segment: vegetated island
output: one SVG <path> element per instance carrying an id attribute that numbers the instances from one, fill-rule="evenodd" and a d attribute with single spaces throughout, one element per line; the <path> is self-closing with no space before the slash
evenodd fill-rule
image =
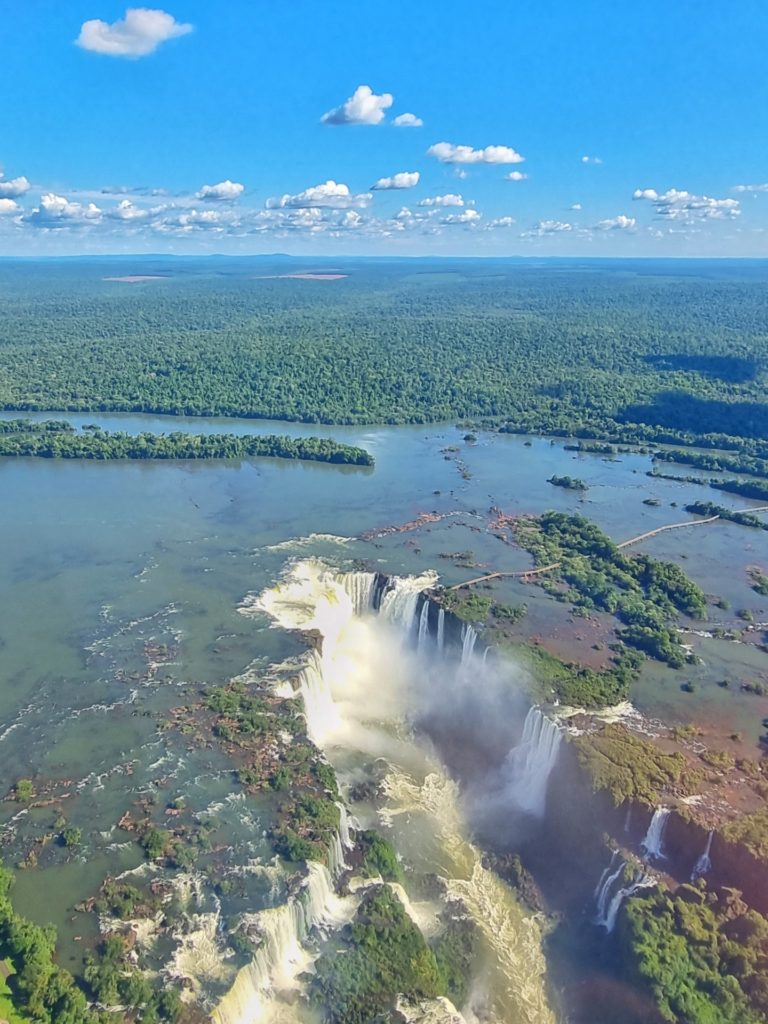
<path id="1" fill-rule="evenodd" d="M 562 488 L 582 492 L 588 491 L 588 486 L 582 479 L 573 477 L 566 475 L 560 476 L 554 475 L 546 481 L 551 484 Z"/>
<path id="2" fill-rule="evenodd" d="M 33 457 L 67 459 L 114 460 L 167 460 L 238 459 L 258 456 L 368 467 L 374 466 L 373 456 L 363 449 L 325 438 L 311 437 L 294 438 L 274 435 L 193 434 L 182 432 L 160 434 L 145 432 L 133 435 L 122 432 L 109 432 L 95 426 L 86 426 L 80 433 L 66 421 L 32 421 L 20 419 L 0 422 L 0 457 Z"/>

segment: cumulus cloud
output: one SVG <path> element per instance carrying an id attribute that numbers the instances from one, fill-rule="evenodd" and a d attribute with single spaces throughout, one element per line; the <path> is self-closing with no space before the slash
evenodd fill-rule
<path id="1" fill-rule="evenodd" d="M 630 230 L 635 228 L 636 224 L 636 219 L 625 215 L 619 215 L 613 218 L 601 220 L 594 226 L 596 230 L 606 231 L 623 230 Z"/>
<path id="2" fill-rule="evenodd" d="M 93 203 L 89 203 L 86 207 L 79 203 L 70 201 L 64 197 L 48 192 L 41 197 L 40 204 L 23 217 L 24 222 L 37 227 L 57 229 L 97 222 L 102 218 L 102 210 Z"/>
<path id="3" fill-rule="evenodd" d="M 573 231 L 573 225 L 567 222 L 563 222 L 555 220 L 541 220 L 535 225 L 534 229 L 523 233 L 522 237 L 541 237 L 569 232 Z"/>
<path id="4" fill-rule="evenodd" d="M 210 185 L 204 185 L 196 194 L 196 198 L 205 201 L 231 201 L 235 200 L 241 196 L 245 189 L 244 185 L 227 179 L 216 184 Z"/>
<path id="5" fill-rule="evenodd" d="M 413 172 L 399 172 L 391 176 L 378 179 L 376 183 L 372 186 L 372 190 L 383 190 L 406 189 L 414 187 L 418 184 L 420 178 L 420 174 L 417 170 Z"/>
<path id="6" fill-rule="evenodd" d="M 509 146 L 491 145 L 481 149 L 475 149 L 466 145 L 457 145 L 446 142 L 440 142 L 431 146 L 427 151 L 427 155 L 434 156 L 443 163 L 466 164 L 514 164 L 523 162 L 525 158 Z"/>
<path id="7" fill-rule="evenodd" d="M 431 197 L 427 197 L 421 200 L 418 205 L 422 207 L 462 207 L 466 204 L 464 198 L 459 194 L 447 193 L 449 194 L 435 196 Z"/>
<path id="8" fill-rule="evenodd" d="M 422 127 L 424 123 L 422 119 L 410 112 L 406 112 L 395 117 L 391 123 L 396 127 Z"/>
<path id="9" fill-rule="evenodd" d="M 111 56 L 137 58 L 151 54 L 165 41 L 191 33 L 193 25 L 177 22 L 173 16 L 161 10 L 144 8 L 128 8 L 124 17 L 110 24 L 98 19 L 89 20 L 83 23 L 76 44 L 85 50 Z"/>
<path id="10" fill-rule="evenodd" d="M 0 216 L 5 216 L 15 214 L 21 212 L 21 207 L 13 199 L 7 198 L 0 198 Z"/>
<path id="11" fill-rule="evenodd" d="M 582 209 L 582 204 L 577 202 L 577 203 L 572 204 L 570 208 L 573 211 L 581 211 Z"/>
<path id="12" fill-rule="evenodd" d="M 594 156 L 585 155 L 581 157 L 581 162 L 584 164 L 599 165 L 603 163 L 603 161 L 600 157 Z"/>
<path id="13" fill-rule="evenodd" d="M 740 193 L 755 193 L 768 192 L 768 183 L 757 183 L 753 184 L 741 184 L 733 187 L 733 191 Z M 0 183 L 0 189 L 2 186 Z"/>
<path id="14" fill-rule="evenodd" d="M 499 217 L 488 222 L 485 226 L 489 229 L 510 228 L 516 224 L 515 219 L 510 216 Z"/>
<path id="15" fill-rule="evenodd" d="M 176 234 L 183 235 L 200 232 L 206 232 L 220 234 L 227 232 L 237 233 L 240 224 L 237 215 L 228 210 L 206 209 L 202 210 L 192 209 L 179 212 L 170 212 L 170 208 L 153 211 L 154 215 L 151 225 L 152 229 L 161 234 Z"/>
<path id="16" fill-rule="evenodd" d="M 111 219 L 124 222 L 137 221 L 146 219 L 150 211 L 137 206 L 130 199 L 122 199 L 115 208 L 107 212 L 107 216 Z"/>
<path id="17" fill-rule="evenodd" d="M 692 221 L 714 219 L 730 219 L 739 216 L 740 212 L 739 200 L 728 198 L 719 199 L 702 195 L 695 195 L 684 190 L 670 189 L 660 194 L 654 188 L 635 189 L 633 196 L 633 200 L 649 201 L 653 205 L 657 215 L 668 220 Z"/>
<path id="18" fill-rule="evenodd" d="M 464 209 L 461 213 L 449 214 L 441 219 L 441 223 L 446 224 L 472 224 L 476 223 L 481 219 L 481 215 L 477 210 L 471 209 Z"/>
<path id="19" fill-rule="evenodd" d="M 26 193 L 31 187 L 27 177 L 21 176 L 13 179 L 5 180 L 1 171 L 0 173 L 0 197 L 14 199 Z"/>
<path id="20" fill-rule="evenodd" d="M 339 106 L 325 113 L 321 119 L 322 123 L 330 125 L 348 125 L 352 124 L 369 125 L 378 125 L 384 120 L 385 112 L 393 104 L 393 97 L 390 93 L 375 94 L 369 85 L 359 85 L 352 96 Z"/>
<path id="21" fill-rule="evenodd" d="M 367 206 L 372 198 L 372 193 L 352 194 L 349 188 L 346 184 L 329 180 L 324 183 L 309 188 L 295 195 L 286 194 L 282 196 L 269 199 L 266 204 L 268 209 L 288 208 L 306 208 L 321 207 L 337 209 L 345 209 Z"/>
<path id="22" fill-rule="evenodd" d="M 513 182 L 517 182 L 525 180 L 528 178 L 528 175 L 520 171 L 514 170 L 505 175 L 505 180 Z"/>

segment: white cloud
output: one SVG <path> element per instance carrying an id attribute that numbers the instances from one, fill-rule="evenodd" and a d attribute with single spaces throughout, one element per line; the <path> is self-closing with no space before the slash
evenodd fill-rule
<path id="1" fill-rule="evenodd" d="M 534 229 L 523 233 L 522 237 L 540 237 L 573 231 L 573 225 L 569 223 L 553 220 L 542 220 L 537 223 Z"/>
<path id="2" fill-rule="evenodd" d="M 613 218 L 601 220 L 594 226 L 596 230 L 606 231 L 623 230 L 630 230 L 635 228 L 636 224 L 636 219 L 625 215 L 619 215 Z"/>
<path id="3" fill-rule="evenodd" d="M 177 213 L 172 207 L 161 207 L 149 212 L 152 214 L 151 228 L 159 234 L 188 235 L 203 232 L 217 234 L 239 234 L 241 226 L 238 213 L 229 208 L 221 209 L 186 210 Z"/>
<path id="4" fill-rule="evenodd" d="M 243 193 L 245 189 L 244 185 L 228 179 L 213 185 L 204 185 L 196 194 L 196 198 L 205 201 L 232 201 L 240 197 Z"/>
<path id="5" fill-rule="evenodd" d="M 594 156 L 585 155 L 581 157 L 581 161 L 583 164 L 598 165 L 602 164 L 603 161 L 600 157 Z"/>
<path id="6" fill-rule="evenodd" d="M 13 199 L 7 198 L 0 198 L 0 216 L 5 216 L 15 214 L 21 212 L 21 207 Z"/>
<path id="7" fill-rule="evenodd" d="M 513 182 L 517 182 L 527 180 L 528 175 L 520 171 L 514 170 L 505 175 L 505 180 Z"/>
<path id="8" fill-rule="evenodd" d="M 441 224 L 471 224 L 476 223 L 481 219 L 481 215 L 477 210 L 471 209 L 465 209 L 460 213 L 450 214 L 441 219 Z"/>
<path id="9" fill-rule="evenodd" d="M 420 173 L 416 171 L 414 172 L 399 172 L 391 176 L 378 179 L 376 183 L 372 186 L 372 190 L 381 190 L 406 189 L 414 187 L 418 184 L 420 177 Z"/>
<path id="10" fill-rule="evenodd" d="M 515 219 L 510 216 L 506 216 L 497 218 L 490 221 L 485 225 L 487 229 L 509 228 L 515 225 L 516 223 Z"/>
<path id="11" fill-rule="evenodd" d="M 464 145 L 456 145 L 446 142 L 441 142 L 430 146 L 426 154 L 432 156 L 445 163 L 466 164 L 514 164 L 522 162 L 526 159 L 510 147 L 494 145 L 479 149 Z"/>
<path id="12" fill-rule="evenodd" d="M 733 191 L 741 193 L 755 193 L 768 192 L 768 183 L 757 183 L 755 184 L 737 185 L 733 187 Z"/>
<path id="13" fill-rule="evenodd" d="M 396 127 L 422 127 L 424 123 L 423 120 L 412 113 L 407 112 L 395 117 L 391 123 Z"/>
<path id="14" fill-rule="evenodd" d="M 24 216 L 24 221 L 35 226 L 45 228 L 60 228 L 98 222 L 102 216 L 102 210 L 93 203 L 84 206 L 52 193 L 48 193 L 41 196 L 40 205 Z"/>
<path id="15" fill-rule="evenodd" d="M 572 204 L 570 208 L 573 211 L 581 211 L 582 209 L 582 204 L 577 202 L 577 203 Z"/>
<path id="16" fill-rule="evenodd" d="M 344 209 L 367 206 L 372 198 L 372 193 L 352 194 L 349 187 L 345 184 L 329 180 L 323 183 L 309 188 L 295 195 L 285 194 L 281 197 L 270 198 L 266 204 L 268 209 L 285 208 L 305 208 L 322 207 L 336 209 Z"/>
<path id="17" fill-rule="evenodd" d="M 165 41 L 188 34 L 193 30 L 193 25 L 177 22 L 173 16 L 161 10 L 144 8 L 128 8 L 124 18 L 109 24 L 96 18 L 83 23 L 76 44 L 85 50 L 111 56 L 137 58 L 151 54 Z"/>
<path id="18" fill-rule="evenodd" d="M 107 217 L 118 221 L 127 222 L 145 219 L 149 214 L 148 210 L 137 206 L 128 199 L 123 199 L 118 203 L 117 207 L 107 212 Z"/>
<path id="19" fill-rule="evenodd" d="M 1 171 L 0 174 L 0 197 L 14 199 L 26 193 L 30 188 L 30 183 L 26 177 L 20 176 L 14 179 L 5 180 Z"/>
<path id="20" fill-rule="evenodd" d="M 393 104 L 393 96 L 387 92 L 377 96 L 368 85 L 360 85 L 351 96 L 342 105 L 327 112 L 321 118 L 322 123 L 332 125 L 347 125 L 351 124 L 378 125 L 384 120 L 385 112 Z"/>
<path id="21" fill-rule="evenodd" d="M 739 200 L 728 198 L 719 199 L 702 195 L 698 196 L 684 190 L 670 189 L 661 194 L 651 188 L 636 189 L 633 194 L 633 200 L 643 200 L 651 202 L 658 216 L 668 219 L 690 222 L 698 220 L 735 218 L 741 214 Z"/>
<path id="22" fill-rule="evenodd" d="M 448 194 L 424 198 L 417 204 L 421 207 L 463 207 L 465 204 L 464 198 L 459 194 L 448 193 Z"/>

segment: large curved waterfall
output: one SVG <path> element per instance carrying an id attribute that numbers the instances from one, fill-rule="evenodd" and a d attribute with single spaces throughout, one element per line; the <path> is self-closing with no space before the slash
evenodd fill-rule
<path id="1" fill-rule="evenodd" d="M 427 695 L 436 700 L 452 672 L 455 686 L 474 686 L 476 676 L 459 670 L 473 658 L 475 631 L 466 627 L 462 646 L 449 658 L 444 611 L 421 594 L 435 585 L 435 574 L 388 579 L 372 573 L 335 574 L 320 563 L 307 561 L 293 564 L 280 584 L 243 604 L 244 612 L 266 613 L 279 628 L 321 633 L 322 643 L 308 653 L 293 683 L 302 695 L 309 734 L 333 764 L 343 789 L 375 768 L 379 795 L 371 805 L 369 796 L 351 807 L 364 828 L 375 827 L 386 833 L 413 873 L 442 880 L 431 904 L 412 903 L 407 881 L 402 897 L 408 911 L 427 934 L 440 926 L 440 908 L 458 905 L 477 930 L 482 949 L 469 1006 L 462 1008 L 465 1021 L 481 1018 L 489 1024 L 552 1024 L 554 1019 L 547 1000 L 541 933 L 537 919 L 522 909 L 511 889 L 483 865 L 480 852 L 468 839 L 458 788 L 435 757 L 431 746 L 409 724 Z M 215 1024 L 249 1024 L 269 1018 L 276 1007 L 268 1001 L 283 988 L 289 988 L 312 957 L 303 948 L 313 929 L 334 927 L 354 912 L 355 897 L 336 898 L 330 871 L 313 865 L 304 891 L 281 907 L 257 916 L 266 941 L 216 1011 Z M 559 731 L 536 711 L 534 735 L 523 735 L 530 748 L 521 762 L 527 782 L 535 775 L 538 808 L 559 740 Z M 342 864 L 352 840 L 344 814 L 330 863 Z M 296 1003 L 291 1020 L 304 1020 Z M 437 1003 L 431 1009 L 449 1019 Z"/>

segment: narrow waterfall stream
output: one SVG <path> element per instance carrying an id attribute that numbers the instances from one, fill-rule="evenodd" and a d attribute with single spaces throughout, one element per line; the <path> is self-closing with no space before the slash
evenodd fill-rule
<path id="1" fill-rule="evenodd" d="M 659 807 L 654 812 L 641 846 L 648 858 L 659 860 L 665 858 L 663 843 L 664 832 L 670 812 L 669 808 Z"/>
<path id="2" fill-rule="evenodd" d="M 705 848 L 703 852 L 697 860 L 694 866 L 691 877 L 691 881 L 695 881 L 700 878 L 709 873 L 712 869 L 711 852 L 712 843 L 714 835 L 714 830 L 710 830 L 708 836 Z"/>
<path id="3" fill-rule="evenodd" d="M 562 737 L 561 729 L 537 707 L 533 705 L 526 716 L 521 742 L 509 753 L 505 767 L 505 774 L 509 781 L 507 791 L 510 799 L 514 806 L 539 818 L 543 818 L 546 807 L 546 794 L 549 777 L 556 761 Z"/>
<path id="4" fill-rule="evenodd" d="M 542 938 L 537 918 L 522 908 L 511 888 L 484 866 L 481 853 L 468 837 L 459 790 L 435 756 L 432 745 L 413 730 L 410 719 L 423 693 L 438 687 L 446 672 L 458 673 L 470 663 L 477 633 L 468 625 L 453 662 L 440 660 L 438 672 L 432 662 L 440 649 L 448 660 L 444 613 L 430 614 L 430 603 L 419 596 L 436 583 L 434 574 L 381 581 L 375 573 L 336 574 L 318 562 L 294 562 L 281 583 L 244 604 L 243 612 L 268 615 L 276 627 L 322 634 L 322 644 L 308 653 L 293 681 L 303 699 L 309 734 L 331 760 L 344 793 L 365 792 L 357 801 L 348 797 L 355 827 L 378 828 L 391 840 L 407 868 L 405 890 L 397 888 L 407 912 L 426 936 L 442 928 L 439 915 L 448 906 L 460 907 L 479 935 L 480 950 L 467 1005 L 457 1009 L 442 998 L 426 1009 L 424 1018 L 443 1024 L 464 1020 L 468 1024 L 554 1024 L 547 996 Z M 313 934 L 338 927 L 355 914 L 359 884 L 353 880 L 350 897 L 335 896 L 333 881 L 353 844 L 349 815 L 344 812 L 330 859 L 331 870 L 311 864 L 303 891 L 282 906 L 258 916 L 265 942 L 214 1013 L 215 1024 L 250 1024 L 270 1020 L 312 1021 L 291 995 L 301 971 L 311 970 Z M 536 777 L 536 810 L 545 797 L 547 776 L 556 756 L 559 731 L 538 709 L 523 741 L 529 749 L 517 762 L 527 781 Z M 426 899 L 421 891 L 408 892 L 410 878 L 439 878 L 441 886 Z"/>

